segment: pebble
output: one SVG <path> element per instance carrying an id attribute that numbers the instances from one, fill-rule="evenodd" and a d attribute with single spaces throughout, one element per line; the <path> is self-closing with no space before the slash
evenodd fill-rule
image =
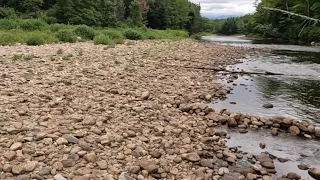
<path id="1" fill-rule="evenodd" d="M 87 154 L 83 156 L 86 161 L 91 162 L 95 162 L 97 158 L 96 154 L 94 153 L 90 153 L 88 154 Z"/>
<path id="2" fill-rule="evenodd" d="M 304 164 L 300 164 L 299 166 L 298 164 L 298 168 L 301 170 L 308 170 L 310 168 L 308 166 Z"/>
<path id="3" fill-rule="evenodd" d="M 249 180 L 253 180 L 257 178 L 257 175 L 256 174 L 248 173 L 247 175 L 247 179 Z"/>
<path id="4" fill-rule="evenodd" d="M 98 162 L 97 163 L 101 170 L 104 170 L 108 168 L 108 164 L 107 161 L 103 160 L 102 160 Z"/>
<path id="5" fill-rule="evenodd" d="M 13 151 L 20 150 L 22 147 L 22 143 L 18 142 L 15 143 L 10 146 L 10 150 Z"/>
<path id="6" fill-rule="evenodd" d="M 54 180 L 66 180 L 68 179 L 64 177 L 60 174 L 56 174 L 54 177 Z"/>
<path id="7" fill-rule="evenodd" d="M 273 104 L 269 103 L 265 104 L 264 103 L 262 107 L 265 108 L 273 108 L 275 106 Z"/>
<path id="8" fill-rule="evenodd" d="M 271 133 L 273 136 L 277 136 L 278 134 L 278 129 L 277 128 L 273 128 L 271 129 Z"/>
<path id="9" fill-rule="evenodd" d="M 150 92 L 148 91 L 146 91 L 142 93 L 141 98 L 141 99 L 146 100 L 149 98 L 150 94 Z"/>
<path id="10" fill-rule="evenodd" d="M 26 172 L 30 172 L 34 171 L 38 164 L 38 162 L 36 161 L 28 161 L 30 162 L 26 162 L 24 167 Z"/>
<path id="11" fill-rule="evenodd" d="M 223 175 L 229 173 L 229 169 L 225 167 L 221 167 L 220 169 L 219 167 L 218 173 L 219 175 Z"/>
<path id="12" fill-rule="evenodd" d="M 259 145 L 261 149 L 265 149 L 266 148 L 266 144 L 264 143 L 259 143 Z"/>
<path id="13" fill-rule="evenodd" d="M 191 162 L 196 162 L 201 160 L 200 156 L 195 152 L 191 153 L 190 153 L 185 156 L 185 159 Z"/>
<path id="14" fill-rule="evenodd" d="M 14 159 L 15 159 L 16 155 L 16 151 L 9 151 L 4 153 L 4 157 L 10 161 Z"/>
<path id="15" fill-rule="evenodd" d="M 68 143 L 68 140 L 62 137 L 59 137 L 56 141 L 57 144 L 60 145 L 64 145 Z"/>
<path id="16" fill-rule="evenodd" d="M 65 134 L 61 137 L 65 139 L 70 143 L 72 143 L 77 144 L 79 140 L 77 140 L 79 139 L 70 134 Z"/>
<path id="17" fill-rule="evenodd" d="M 138 174 L 140 171 L 140 166 L 132 166 L 129 168 L 129 172 L 134 174 Z"/>
<path id="18" fill-rule="evenodd" d="M 290 134 L 294 136 L 298 136 L 296 135 L 300 134 L 300 131 L 298 127 L 296 126 L 291 126 L 289 129 Z"/>
<path id="19" fill-rule="evenodd" d="M 297 180 L 301 179 L 301 176 L 295 173 L 291 172 L 287 174 L 287 178 Z"/>
<path id="20" fill-rule="evenodd" d="M 150 154 L 153 158 L 157 158 L 157 159 L 161 157 L 163 155 L 158 151 L 151 151 Z"/>
<path id="21" fill-rule="evenodd" d="M 153 160 L 140 160 L 138 163 L 138 164 L 142 169 L 147 171 L 150 174 L 157 173 L 158 171 L 158 166 L 157 166 L 155 161 Z"/>

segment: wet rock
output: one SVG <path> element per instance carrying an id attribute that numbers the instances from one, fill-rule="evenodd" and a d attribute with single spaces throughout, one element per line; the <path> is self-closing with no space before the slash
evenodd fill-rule
<path id="1" fill-rule="evenodd" d="M 264 180 L 271 180 L 273 179 L 269 176 L 265 175 L 261 178 Z"/>
<path id="2" fill-rule="evenodd" d="M 298 127 L 296 126 L 291 126 L 289 129 L 290 134 L 294 136 L 298 136 L 296 135 L 300 134 L 300 131 Z"/>
<path id="3" fill-rule="evenodd" d="M 315 127 L 315 136 L 318 138 L 320 138 L 320 127 Z"/>
<path id="4" fill-rule="evenodd" d="M 301 131 L 308 132 L 309 130 L 308 131 L 308 127 L 305 126 L 301 123 L 296 123 L 295 126 L 297 126 Z"/>
<path id="5" fill-rule="evenodd" d="M 248 130 L 246 129 L 239 129 L 239 133 L 243 134 L 248 133 Z"/>
<path id="6" fill-rule="evenodd" d="M 271 129 L 271 133 L 273 136 L 277 136 L 278 134 L 278 128 L 273 128 Z"/>
<path id="7" fill-rule="evenodd" d="M 275 169 L 275 167 L 273 163 L 271 162 L 265 161 L 267 162 L 262 162 L 261 165 L 266 168 L 271 169 Z"/>
<path id="8" fill-rule="evenodd" d="M 202 167 L 205 167 L 212 168 L 213 170 L 214 166 L 214 160 L 212 159 L 201 159 L 200 164 Z"/>
<path id="9" fill-rule="evenodd" d="M 219 131 L 216 131 L 214 135 L 222 137 L 225 136 L 227 136 L 227 132 L 221 130 L 217 130 Z"/>
<path id="10" fill-rule="evenodd" d="M 97 163 L 101 170 L 104 170 L 108 168 L 108 164 L 107 161 L 103 160 L 102 160 L 98 162 Z"/>
<path id="11" fill-rule="evenodd" d="M 264 143 L 259 143 L 259 145 L 261 149 L 265 149 L 266 148 L 266 144 Z"/>
<path id="12" fill-rule="evenodd" d="M 301 179 L 301 176 L 295 173 L 291 172 L 287 174 L 287 178 L 297 180 Z"/>
<path id="13" fill-rule="evenodd" d="M 235 119 L 233 118 L 229 118 L 227 122 L 229 127 L 237 127 L 237 123 Z"/>
<path id="14" fill-rule="evenodd" d="M 300 164 L 299 166 L 298 164 L 298 168 L 301 170 L 308 170 L 310 168 L 308 166 L 304 164 Z"/>
<path id="15" fill-rule="evenodd" d="M 282 122 L 284 122 L 282 123 L 289 126 L 292 125 L 293 121 L 293 119 L 288 118 L 284 118 Z"/>
<path id="16" fill-rule="evenodd" d="M 273 161 L 267 154 L 263 153 L 259 154 L 261 155 L 254 155 L 254 156 L 256 160 L 262 162 L 260 163 L 265 162 L 273 162 Z"/>
<path id="17" fill-rule="evenodd" d="M 201 160 L 200 156 L 195 152 L 191 153 L 190 153 L 185 156 L 185 159 L 191 162 L 196 162 Z"/>
<path id="18" fill-rule="evenodd" d="M 290 159 L 282 158 L 278 158 L 278 161 L 282 163 L 288 162 L 289 160 Z"/>
<path id="19" fill-rule="evenodd" d="M 262 107 L 265 108 L 273 108 L 274 106 L 274 105 L 270 103 L 266 103 L 265 105 L 264 103 Z"/>
<path id="20" fill-rule="evenodd" d="M 54 180 L 66 180 L 68 179 L 64 177 L 60 174 L 56 174 L 54 177 Z"/>
<path id="21" fill-rule="evenodd" d="M 223 175 L 229 173 L 229 169 L 225 167 L 221 167 L 220 169 L 219 167 L 218 173 L 219 175 Z"/>
<path id="22" fill-rule="evenodd" d="M 10 150 L 13 151 L 20 150 L 22 147 L 22 143 L 18 142 L 15 143 L 10 146 Z"/>
<path id="23" fill-rule="evenodd" d="M 320 169 L 312 168 L 308 170 L 308 174 L 315 179 L 318 180 L 320 179 Z"/>
<path id="24" fill-rule="evenodd" d="M 157 166 L 155 161 L 153 160 L 148 160 L 144 159 L 146 160 L 140 160 L 138 163 L 138 164 L 142 169 L 147 171 L 150 174 L 157 173 L 158 171 L 158 166 Z"/>

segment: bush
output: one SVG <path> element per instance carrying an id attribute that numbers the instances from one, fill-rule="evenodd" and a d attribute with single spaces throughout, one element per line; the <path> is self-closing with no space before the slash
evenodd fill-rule
<path id="1" fill-rule="evenodd" d="M 81 37 L 82 38 L 92 40 L 94 38 L 95 34 L 94 28 L 93 30 L 91 27 L 90 27 L 86 25 L 79 25 L 81 26 L 77 26 L 75 30 L 74 29 L 75 34 Z"/>
<path id="2" fill-rule="evenodd" d="M 75 34 L 70 30 L 60 30 L 56 33 L 56 37 L 59 38 L 57 39 L 63 42 L 76 42 L 77 38 Z"/>
<path id="3" fill-rule="evenodd" d="M 28 37 L 26 41 L 27 45 L 31 45 L 36 46 L 40 45 L 45 44 L 45 38 L 44 40 L 43 36 L 39 35 L 33 35 L 29 37 Z"/>
<path id="4" fill-rule="evenodd" d="M 96 36 L 95 36 L 93 40 L 94 42 L 94 44 L 98 45 L 96 44 L 110 45 L 114 44 L 113 40 L 108 37 L 108 36 L 101 34 Z"/>
<path id="5" fill-rule="evenodd" d="M 48 25 L 47 23 L 42 20 L 38 19 L 22 19 L 24 20 L 19 20 L 18 22 L 19 26 L 21 29 L 30 31 L 31 30 L 41 30 L 47 27 Z"/>
<path id="6" fill-rule="evenodd" d="M 124 35 L 127 39 L 134 40 L 139 40 L 143 39 L 142 36 L 142 34 L 140 32 L 130 29 L 128 31 L 127 29 L 124 33 Z"/>
<path id="7" fill-rule="evenodd" d="M 3 45 L 9 45 L 14 43 L 17 42 L 17 37 L 10 33 L 2 33 L 4 34 L 0 34 L 0 44 Z"/>
<path id="8" fill-rule="evenodd" d="M 201 40 L 202 38 L 201 34 L 196 34 L 191 36 L 193 37 L 192 38 L 196 40 Z"/>
<path id="9" fill-rule="evenodd" d="M 111 38 L 112 39 L 123 39 L 124 37 L 123 36 L 119 31 L 115 30 L 105 30 L 101 31 L 101 33 Z"/>
<path id="10" fill-rule="evenodd" d="M 10 19 L 0 19 L 0 29 L 10 30 L 11 29 L 18 29 L 18 22 L 16 20 Z"/>
<path id="11" fill-rule="evenodd" d="M 0 8 L 0 18 L 16 18 L 17 16 L 17 15 L 14 9 L 13 8 L 1 7 Z"/>
<path id="12" fill-rule="evenodd" d="M 154 32 L 150 30 L 151 31 L 145 31 L 147 32 L 143 33 L 144 39 L 157 39 L 157 34 Z"/>

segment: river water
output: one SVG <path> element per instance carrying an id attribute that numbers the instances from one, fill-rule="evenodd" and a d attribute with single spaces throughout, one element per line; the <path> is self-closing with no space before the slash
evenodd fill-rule
<path id="1" fill-rule="evenodd" d="M 227 79 L 220 81 L 226 85 L 233 88 L 226 100 L 220 100 L 215 102 L 214 107 L 219 108 L 226 108 L 231 111 L 242 112 L 256 115 L 271 116 L 283 116 L 292 117 L 298 120 L 306 120 L 315 123 L 320 123 L 320 47 L 313 47 L 293 45 L 261 44 L 254 44 L 254 41 L 249 40 L 239 37 L 210 36 L 202 38 L 213 43 L 236 46 L 244 46 L 258 48 L 266 48 L 271 50 L 270 53 L 266 53 L 255 56 L 248 55 L 245 59 L 242 59 L 243 63 L 237 64 L 227 68 L 240 71 L 242 70 L 250 72 L 266 72 L 281 73 L 286 75 L 272 76 L 240 76 L 232 82 L 227 83 Z M 268 103 L 274 104 L 274 108 L 270 109 L 263 108 L 262 105 Z"/>
<path id="2" fill-rule="evenodd" d="M 282 116 L 291 117 L 300 120 L 305 120 L 319 126 L 320 122 L 320 47 L 313 47 L 294 45 L 272 44 L 263 44 L 246 39 L 242 37 L 206 36 L 202 40 L 217 44 L 236 46 L 241 46 L 270 49 L 270 52 L 254 56 L 250 55 L 243 59 L 241 63 L 227 67 L 228 69 L 236 71 L 259 72 L 266 72 L 281 73 L 285 75 L 259 76 L 239 76 L 231 82 L 227 80 L 231 79 L 222 74 L 220 82 L 232 88 L 231 93 L 227 95 L 227 99 L 214 101 L 212 105 L 215 109 L 226 108 L 231 111 L 264 116 Z M 305 179 L 312 179 L 306 171 L 299 170 L 297 166 L 302 163 L 320 169 L 320 141 L 316 140 L 309 140 L 283 135 L 280 137 L 272 137 L 268 131 L 250 131 L 246 134 L 240 134 L 232 130 L 226 129 L 232 138 L 227 142 L 229 146 L 238 146 L 242 150 L 251 154 L 259 154 L 264 151 L 268 152 L 282 158 L 287 158 L 291 161 L 284 163 L 275 162 L 277 173 L 273 178 L 280 177 L 290 172 L 296 172 Z M 262 107 L 265 103 L 270 103 L 275 106 L 269 110 Z M 258 147 L 260 142 L 266 143 L 267 148 L 262 150 Z"/>

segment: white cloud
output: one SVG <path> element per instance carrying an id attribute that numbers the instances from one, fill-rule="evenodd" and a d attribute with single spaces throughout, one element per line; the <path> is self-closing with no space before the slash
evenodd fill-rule
<path id="1" fill-rule="evenodd" d="M 254 4 L 255 0 L 190 0 L 191 2 L 196 3 L 200 3 L 201 7 L 201 14 L 206 17 L 215 18 L 219 17 L 240 16 L 250 13 L 254 12 L 255 10 Z"/>

